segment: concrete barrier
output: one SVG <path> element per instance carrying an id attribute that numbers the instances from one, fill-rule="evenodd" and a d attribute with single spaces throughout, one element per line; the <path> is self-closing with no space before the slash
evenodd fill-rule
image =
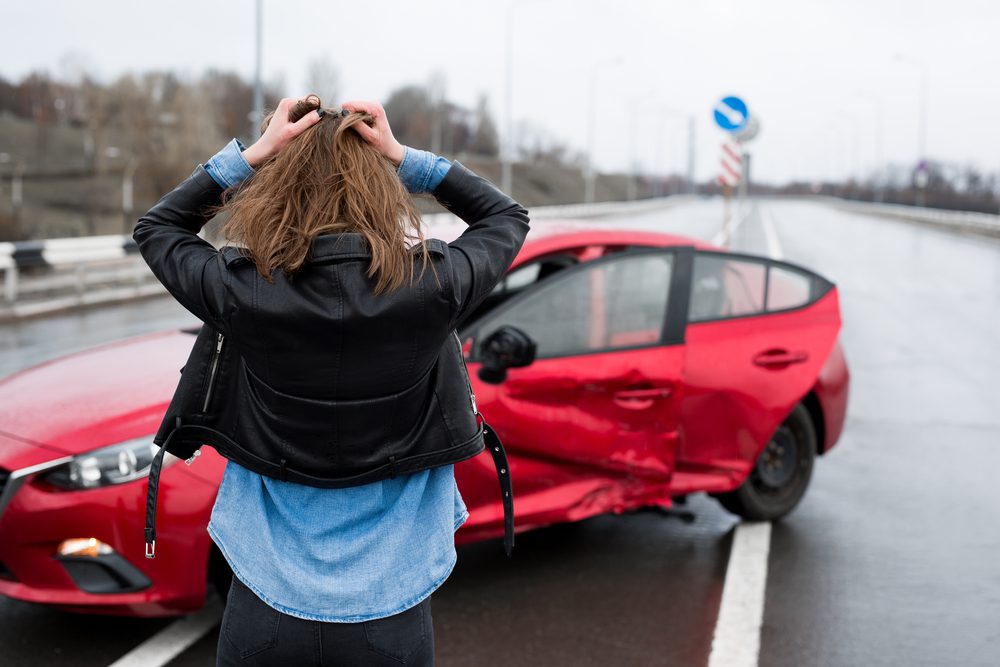
<path id="1" fill-rule="evenodd" d="M 139 255 L 136 245 L 130 235 L 105 235 L 99 236 L 52 239 L 0 244 L 0 269 L 4 274 L 2 298 L 0 302 L 0 322 L 79 307 L 158 295 L 166 293 Z M 581 219 L 635 213 L 671 207 L 696 199 L 685 195 L 623 202 L 605 202 L 539 207 L 530 209 L 531 220 L 562 219 Z M 423 215 L 428 230 L 461 223 L 456 216 L 446 212 Z"/>
<path id="2" fill-rule="evenodd" d="M 983 213 L 926 208 L 895 204 L 861 202 L 829 197 L 825 197 L 821 199 L 834 207 L 854 213 L 922 223 L 950 230 L 996 237 L 1000 237 L 1000 216 Z"/>

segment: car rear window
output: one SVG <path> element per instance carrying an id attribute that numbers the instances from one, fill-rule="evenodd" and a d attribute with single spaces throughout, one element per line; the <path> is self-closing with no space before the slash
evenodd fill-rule
<path id="1" fill-rule="evenodd" d="M 693 322 L 750 315 L 763 312 L 765 291 L 766 266 L 758 262 L 729 259 L 723 256 L 697 254 L 694 261 L 691 297 L 689 304 L 689 321 Z"/>
<path id="2" fill-rule="evenodd" d="M 774 260 L 741 256 L 732 256 L 727 253 L 698 251 L 694 257 L 690 298 L 688 308 L 688 322 L 693 323 L 748 316 L 769 312 L 775 312 L 807 306 L 821 296 L 833 285 L 824 279 L 808 271 Z"/>

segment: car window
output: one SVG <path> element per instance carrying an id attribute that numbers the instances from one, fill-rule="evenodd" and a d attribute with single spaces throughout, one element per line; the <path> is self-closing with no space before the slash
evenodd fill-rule
<path id="1" fill-rule="evenodd" d="M 765 281 L 767 268 L 765 263 L 716 255 L 697 253 L 694 259 L 688 321 L 693 322 L 756 314 L 764 311 Z"/>
<path id="2" fill-rule="evenodd" d="M 545 256 L 531 261 L 512 270 L 487 294 L 478 306 L 457 323 L 456 328 L 460 330 L 473 326 L 476 321 L 525 289 L 554 275 L 561 271 L 578 263 L 577 258 L 571 255 L 560 254 Z"/>
<path id="3" fill-rule="evenodd" d="M 804 273 L 789 268 L 778 266 L 771 266 L 768 280 L 767 303 L 767 311 L 773 311 L 794 308 L 807 304 L 810 300 L 813 283 L 812 277 Z"/>
<path id="4" fill-rule="evenodd" d="M 491 292 L 492 295 L 517 292 L 526 287 L 550 276 L 561 270 L 577 263 L 576 258 L 568 255 L 557 255 L 553 256 L 547 256 L 524 264 L 509 272 L 494 288 Z"/>
<path id="5" fill-rule="evenodd" d="M 673 253 L 642 253 L 631 255 L 615 255 L 612 259 L 594 262 L 537 287 L 507 307 L 487 315 L 478 329 L 477 340 L 482 341 L 500 326 L 513 325 L 525 331 L 537 344 L 536 358 L 561 356 L 651 344 L 660 342 L 666 313 L 673 262 Z"/>

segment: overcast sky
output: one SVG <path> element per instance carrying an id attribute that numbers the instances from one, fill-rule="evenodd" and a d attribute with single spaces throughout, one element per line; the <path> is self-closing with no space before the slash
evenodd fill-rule
<path id="1" fill-rule="evenodd" d="M 582 150 L 588 146 L 588 106 L 592 73 L 597 69 L 595 155 L 600 169 L 624 169 L 635 158 L 648 170 L 684 170 L 686 147 L 686 121 L 659 111 L 668 108 L 696 117 L 698 178 L 715 175 L 722 134 L 710 116 L 716 99 L 728 94 L 742 95 L 762 124 L 761 136 L 751 144 L 757 177 L 773 182 L 844 175 L 853 168 L 870 169 L 877 157 L 876 108 L 884 111 L 884 159 L 912 165 L 918 158 L 918 113 L 923 62 L 929 89 L 927 157 L 1000 171 L 1000 125 L 986 113 L 999 108 L 1000 2 L 981 0 L 925 2 L 918 0 L 663 0 L 514 0 L 512 37 L 513 115 Z M 311 58 L 327 56 L 339 67 L 344 99 L 367 98 L 383 100 L 397 85 L 426 82 L 436 70 L 444 75 L 449 99 L 469 106 L 486 93 L 502 131 L 508 0 L 439 0 L 363 2 L 264 0 L 264 79 L 283 79 L 288 96 L 305 94 L 305 65 Z M 5 3 L 0 12 L 0 75 L 11 79 L 40 68 L 55 76 L 83 67 L 106 82 L 123 72 L 168 68 L 192 77 L 211 66 L 236 70 L 249 78 L 253 71 L 254 0 L 173 0 L 169 2 L 36 0 Z"/>

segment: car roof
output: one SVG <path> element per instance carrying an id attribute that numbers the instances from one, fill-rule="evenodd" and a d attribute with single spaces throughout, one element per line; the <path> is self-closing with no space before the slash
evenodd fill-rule
<path id="1" fill-rule="evenodd" d="M 610 226 L 604 223 L 568 220 L 534 222 L 515 265 L 530 259 L 564 249 L 586 246 L 617 245 L 659 247 L 692 246 L 699 249 L 725 251 L 725 249 L 700 240 L 680 235 Z"/>

